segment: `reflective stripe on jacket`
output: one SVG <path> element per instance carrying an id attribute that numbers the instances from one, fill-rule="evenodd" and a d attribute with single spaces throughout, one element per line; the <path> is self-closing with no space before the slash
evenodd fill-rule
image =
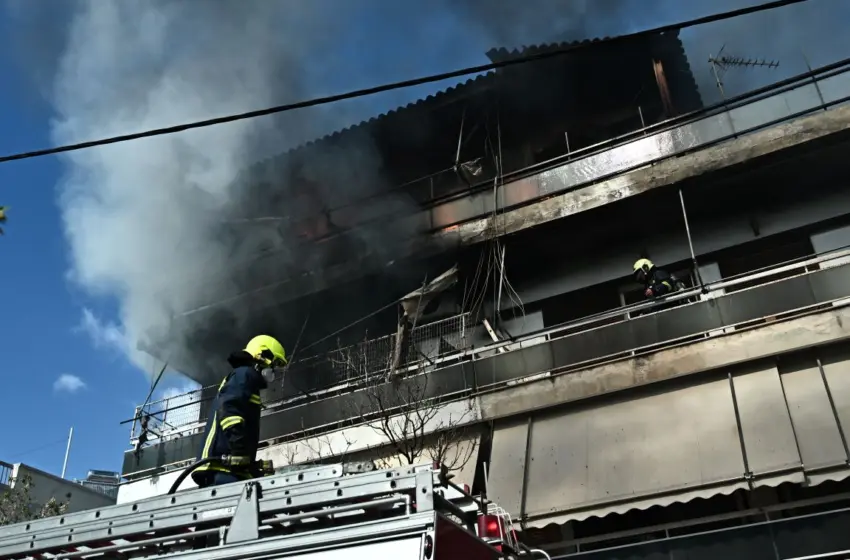
<path id="1" fill-rule="evenodd" d="M 243 366 L 235 369 L 222 381 L 209 413 L 201 446 L 197 458 L 221 457 L 225 455 L 247 457 L 253 462 L 255 458 L 260 436 L 261 401 L 259 391 L 265 388 L 266 384 L 261 375 L 253 366 Z M 194 481 L 201 486 L 205 485 L 212 471 L 230 472 L 238 476 L 250 479 L 253 475 L 248 468 L 238 467 L 227 467 L 217 462 L 212 462 L 196 468 L 191 475 Z"/>

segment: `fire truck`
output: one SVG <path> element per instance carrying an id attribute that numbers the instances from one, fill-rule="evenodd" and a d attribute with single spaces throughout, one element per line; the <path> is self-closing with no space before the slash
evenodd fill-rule
<path id="1" fill-rule="evenodd" d="M 302 560 L 512 560 L 548 558 L 544 552 L 524 548 L 519 542 L 509 514 L 493 502 L 470 494 L 467 487 L 454 484 L 445 470 L 436 465 L 418 465 L 380 470 L 368 465 L 336 464 L 302 468 L 252 480 L 214 487 L 174 492 L 178 484 L 167 494 L 135 502 L 0 527 L 0 559 L 97 559 L 239 560 L 292 558 Z"/>

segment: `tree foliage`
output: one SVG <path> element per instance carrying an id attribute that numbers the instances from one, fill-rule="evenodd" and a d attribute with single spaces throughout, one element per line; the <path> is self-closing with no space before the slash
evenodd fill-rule
<path id="1" fill-rule="evenodd" d="M 55 516 L 64 514 L 67 510 L 68 502 L 61 502 L 52 497 L 47 503 L 40 505 L 35 503 L 32 494 L 34 484 L 30 475 L 25 474 L 10 480 L 11 486 L 0 495 L 0 525 L 7 525 Z"/>

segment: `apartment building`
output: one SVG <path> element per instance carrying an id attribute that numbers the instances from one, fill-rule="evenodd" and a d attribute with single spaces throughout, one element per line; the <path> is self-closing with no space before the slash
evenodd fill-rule
<path id="1" fill-rule="evenodd" d="M 261 455 L 281 464 L 368 458 L 392 463 L 404 454 L 380 420 L 409 413 L 413 401 L 429 408 L 417 437 L 430 441 L 449 431 L 458 480 L 506 507 L 522 529 L 522 538 L 558 557 L 595 558 L 715 557 L 786 558 L 850 548 L 846 531 L 850 493 L 850 307 L 850 191 L 847 187 L 850 116 L 850 62 L 837 63 L 712 106 L 704 106 L 677 33 L 670 33 L 624 43 L 600 43 L 538 63 L 506 67 L 247 169 L 240 180 L 263 201 L 231 226 L 235 239 L 264 227 L 298 243 L 268 247 L 247 276 L 233 278 L 234 296 L 178 317 L 193 334 L 195 353 L 171 357 L 169 362 L 208 388 L 137 409 L 130 450 L 125 454 L 119 503 L 163 492 L 198 450 L 202 421 L 224 365 L 209 360 L 261 331 L 305 343 L 284 380 L 265 393 Z M 682 279 L 686 289 L 661 300 L 647 300 L 631 276 L 633 262 L 643 256 Z M 330 206 L 320 191 L 328 180 L 350 181 L 349 196 Z M 352 153 L 351 167 L 327 176 L 320 163 L 330 153 Z M 517 51 L 496 49 L 487 54 L 494 61 L 560 47 L 550 44 Z M 375 156 L 382 162 L 380 175 L 356 169 Z M 268 209 L 285 206 L 293 211 L 279 220 L 268 220 Z M 147 346 L 156 354 L 156 335 Z"/>
<path id="2" fill-rule="evenodd" d="M 52 499 L 62 503 L 67 503 L 67 512 L 74 512 L 112 505 L 116 502 L 116 493 L 109 494 L 97 491 L 86 485 L 82 485 L 77 482 L 64 479 L 22 463 L 8 463 L 0 461 L 0 493 L 14 490 L 25 478 L 29 480 L 30 487 L 29 496 L 32 501 L 32 508 L 36 511 Z"/>

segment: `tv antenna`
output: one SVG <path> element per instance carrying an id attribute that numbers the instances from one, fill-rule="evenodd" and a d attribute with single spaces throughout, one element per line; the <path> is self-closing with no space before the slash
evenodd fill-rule
<path id="1" fill-rule="evenodd" d="M 772 60 L 756 59 L 733 56 L 724 55 L 725 43 L 718 52 L 717 56 L 710 55 L 708 61 L 712 68 L 717 87 L 721 94 L 721 96 L 725 98 L 724 84 L 722 78 L 729 69 L 734 67 L 745 68 L 752 68 L 759 67 L 773 69 L 779 67 L 779 61 Z"/>

